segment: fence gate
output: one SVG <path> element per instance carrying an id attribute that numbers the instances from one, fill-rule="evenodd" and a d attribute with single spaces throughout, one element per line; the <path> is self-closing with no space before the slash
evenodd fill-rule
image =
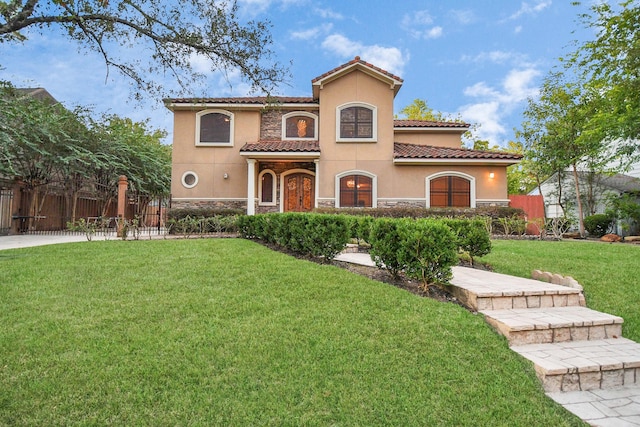
<path id="1" fill-rule="evenodd" d="M 12 213 L 13 191 L 12 189 L 0 189 L 0 235 L 6 235 L 10 233 L 12 222 Z"/>

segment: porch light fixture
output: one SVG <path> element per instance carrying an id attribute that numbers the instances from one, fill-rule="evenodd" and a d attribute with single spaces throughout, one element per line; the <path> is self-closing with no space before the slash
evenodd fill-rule
<path id="1" fill-rule="evenodd" d="M 496 178 L 495 177 L 495 176 L 494 172 L 490 172 L 489 174 L 489 178 L 492 179 Z"/>
<path id="2" fill-rule="evenodd" d="M 228 179 L 229 177 L 228 173 L 224 173 L 223 176 L 224 179 Z"/>

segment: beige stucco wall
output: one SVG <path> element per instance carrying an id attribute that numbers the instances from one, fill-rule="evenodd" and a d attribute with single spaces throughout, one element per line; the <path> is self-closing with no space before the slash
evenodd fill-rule
<path id="1" fill-rule="evenodd" d="M 419 133 L 415 131 L 397 130 L 394 138 L 395 142 L 406 143 L 420 145 L 428 145 L 455 148 L 461 148 L 462 143 L 461 140 L 461 132 L 455 131 L 432 132 L 432 131 Z"/>
<path id="2" fill-rule="evenodd" d="M 247 180 L 247 162 L 239 153 L 240 149 L 246 142 L 255 142 L 259 139 L 260 125 L 260 111 L 234 111 L 234 145 L 229 147 L 195 146 L 196 118 L 196 110 L 174 112 L 174 135 L 172 167 L 172 198 L 246 198 Z M 182 184 L 182 175 L 187 171 L 194 171 L 198 176 L 199 180 L 197 186 L 191 189 L 185 188 Z M 225 172 L 229 178 L 224 179 Z"/>

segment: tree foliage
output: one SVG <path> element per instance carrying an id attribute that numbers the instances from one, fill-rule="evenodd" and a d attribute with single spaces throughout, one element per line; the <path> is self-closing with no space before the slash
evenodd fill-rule
<path id="1" fill-rule="evenodd" d="M 88 110 L 78 109 L 70 112 L 60 104 L 37 99 L 16 90 L 10 86 L 2 86 L 0 90 L 0 176 L 7 178 L 17 178 L 25 184 L 32 198 L 30 211 L 38 211 L 37 200 L 43 199 L 43 193 L 49 185 L 63 191 L 66 197 L 69 216 L 73 219 L 79 192 L 84 191 L 100 194 L 105 208 L 116 195 L 118 175 L 126 175 L 131 183 L 130 189 L 146 201 L 161 195 L 169 195 L 170 188 L 171 148 L 160 143 L 165 133 L 148 129 L 146 124 L 111 116 L 95 121 L 90 118 Z"/>
<path id="2" fill-rule="evenodd" d="M 154 0 L 0 0 L 0 42 L 21 42 L 26 40 L 25 30 L 31 29 L 43 31 L 55 26 L 83 49 L 96 52 L 103 58 L 108 70 L 115 69 L 132 80 L 136 88 L 135 95 L 140 98 L 140 91 L 162 94 L 161 84 L 151 80 L 151 76 L 171 75 L 184 90 L 191 84 L 204 81 L 205 75 L 193 65 L 200 60 L 205 60 L 212 71 L 239 72 L 253 87 L 267 92 L 287 75 L 285 69 L 272 59 L 270 25 L 268 21 L 240 23 L 236 1 L 187 0 L 176 2 Z M 123 54 L 124 49 L 135 50 L 135 54 Z"/>
<path id="3" fill-rule="evenodd" d="M 575 52 L 565 61 L 567 68 L 572 68 L 592 91 L 598 94 L 600 101 L 599 107 L 590 118 L 583 131 L 594 139 L 622 140 L 627 142 L 618 146 L 619 154 L 630 161 L 640 157 L 637 142 L 640 132 L 640 3 L 636 0 L 625 0 L 615 6 L 605 2 L 594 2 L 589 13 L 581 14 L 583 26 L 595 32 L 595 38 L 579 45 Z"/>

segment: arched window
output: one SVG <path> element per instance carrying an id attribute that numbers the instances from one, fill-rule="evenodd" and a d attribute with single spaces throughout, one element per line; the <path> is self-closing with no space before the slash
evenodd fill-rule
<path id="1" fill-rule="evenodd" d="M 283 115 L 283 133 L 282 140 L 295 139 L 297 140 L 302 139 L 317 139 L 317 123 L 316 116 L 313 114 L 305 112 L 294 112 Z"/>
<path id="2" fill-rule="evenodd" d="M 377 109 L 373 106 L 367 104 L 360 103 L 356 104 L 346 104 L 337 108 L 337 133 L 336 137 L 337 141 L 352 142 L 360 141 L 367 142 L 375 142 L 377 138 Z"/>
<path id="3" fill-rule="evenodd" d="M 206 110 L 197 113 L 196 118 L 196 145 L 221 146 L 233 146 L 233 114 L 225 111 L 211 110 Z"/>
<path id="4" fill-rule="evenodd" d="M 368 176 L 354 174 L 341 177 L 339 186 L 340 190 L 339 194 L 340 200 L 340 207 L 373 207 L 373 179 Z"/>
<path id="5" fill-rule="evenodd" d="M 430 207 L 471 207 L 471 185 L 469 180 L 462 177 L 448 175 L 435 178 L 430 181 Z"/>
<path id="6" fill-rule="evenodd" d="M 276 204 L 276 186 L 275 173 L 270 170 L 264 170 L 259 175 L 259 196 L 260 194 L 259 203 L 260 205 L 273 206 Z"/>

